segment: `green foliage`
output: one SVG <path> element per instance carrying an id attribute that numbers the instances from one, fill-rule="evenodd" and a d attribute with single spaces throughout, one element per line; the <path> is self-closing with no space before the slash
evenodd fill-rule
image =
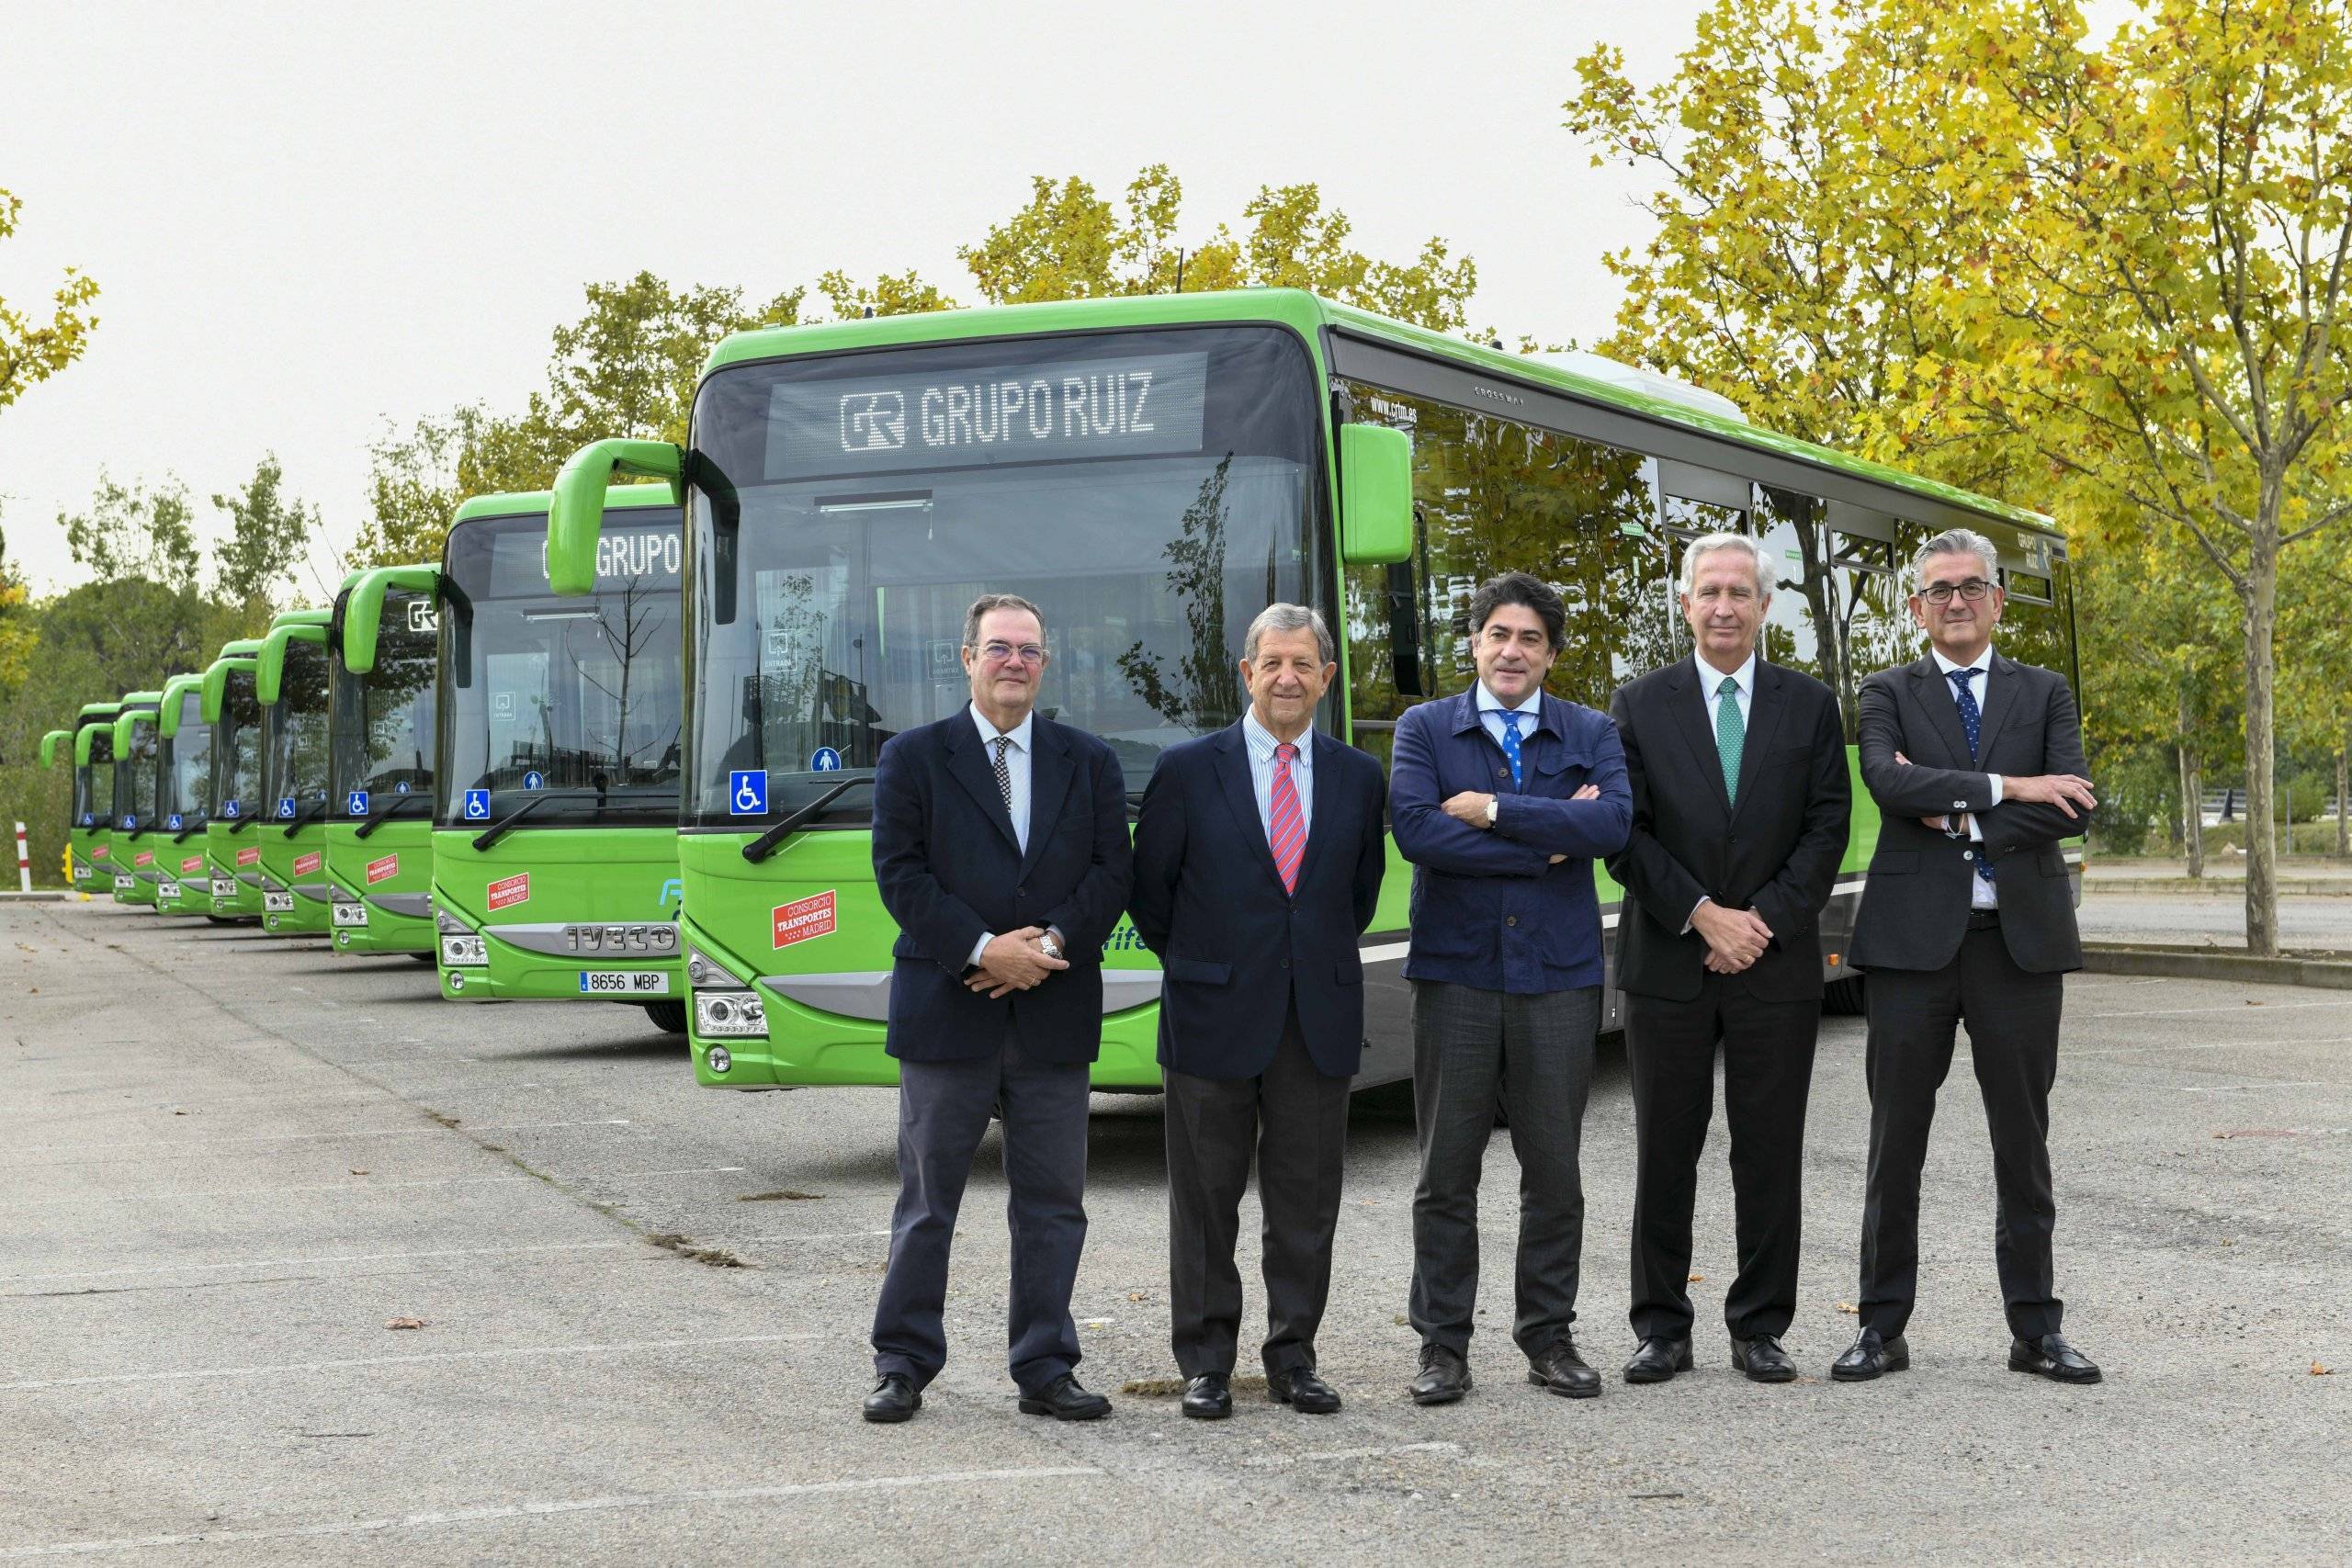
<path id="1" fill-rule="evenodd" d="M 151 491 L 142 480 L 124 486 L 102 472 L 91 507 L 82 513 L 58 514 L 74 561 L 89 568 L 99 583 L 140 575 L 164 582 L 190 582 L 196 574 L 200 558 L 193 526 L 193 509 L 186 486 L 175 478 Z"/>
<path id="2" fill-rule="evenodd" d="M 212 505 L 229 515 L 229 536 L 214 547 L 215 593 L 223 602 L 265 615 L 276 602 L 277 592 L 292 584 L 294 571 L 322 528 L 318 509 L 284 491 L 282 466 L 273 453 L 265 455 L 241 492 L 211 496 Z"/>
<path id="3" fill-rule="evenodd" d="M 0 409 L 13 403 L 30 387 L 53 376 L 85 354 L 89 334 L 99 322 L 89 311 L 100 293 L 96 282 L 70 266 L 51 296 L 50 319 L 44 323 L 0 300 Z M 6 190 L 0 188 L 0 241 L 11 236 L 18 225 L 23 202 Z"/>

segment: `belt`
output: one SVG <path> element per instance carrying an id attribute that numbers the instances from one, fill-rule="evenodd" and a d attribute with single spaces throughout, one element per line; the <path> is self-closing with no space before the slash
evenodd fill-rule
<path id="1" fill-rule="evenodd" d="M 1973 931 L 1994 929 L 1999 925 L 1999 917 L 1997 909 L 1971 909 L 1966 929 Z"/>

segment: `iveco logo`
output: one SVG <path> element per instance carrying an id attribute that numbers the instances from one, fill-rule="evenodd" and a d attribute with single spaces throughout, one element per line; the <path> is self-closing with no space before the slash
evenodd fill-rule
<path id="1" fill-rule="evenodd" d="M 564 928 L 568 949 L 572 952 L 610 953 L 673 953 L 677 945 L 676 927 L 668 923 L 642 923 L 639 924 L 569 925 Z"/>
<path id="2" fill-rule="evenodd" d="M 906 437 L 906 413 L 904 394 L 897 389 L 875 392 L 843 394 L 840 400 L 841 446 L 844 451 L 877 451 L 903 448 Z"/>
<path id="3" fill-rule="evenodd" d="M 1527 399 L 1514 393 L 1482 384 L 1473 383 L 1471 389 L 1476 394 L 1498 401 L 1513 405 L 1524 405 Z"/>

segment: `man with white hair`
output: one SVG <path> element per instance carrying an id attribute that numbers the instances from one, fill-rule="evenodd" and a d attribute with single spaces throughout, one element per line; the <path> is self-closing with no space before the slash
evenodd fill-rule
<path id="1" fill-rule="evenodd" d="M 1693 655 L 1621 687 L 1611 704 L 1632 779 L 1633 816 L 1629 842 L 1608 864 L 1626 892 L 1617 931 L 1616 983 L 1626 998 L 1627 1053 L 1638 1136 L 1630 1317 L 1639 1345 L 1623 1372 L 1628 1383 L 1663 1382 L 1692 1366 L 1690 1280 L 1696 1173 L 1712 1117 L 1714 1064 L 1721 1050 L 1736 1217 L 1737 1273 L 1724 1301 L 1732 1365 L 1754 1382 L 1792 1382 L 1798 1372 L 1780 1342 L 1794 1315 L 1800 1249 L 1804 1132 L 1824 982 L 1817 919 L 1828 900 L 1849 832 L 1850 788 L 1837 698 L 1819 680 L 1761 661 L 1757 642 L 1773 586 L 1769 552 L 1744 534 L 1716 532 L 1690 541 L 1684 554 L 1678 597 L 1694 641 Z"/>
<path id="2" fill-rule="evenodd" d="M 1860 1254 L 1860 1333 L 1831 1370 L 1838 1381 L 1866 1381 L 1909 1366 L 1905 1326 L 1916 1298 L 1920 1181 L 1937 1093 L 1951 1067 L 1957 1025 L 1965 1021 L 1993 1147 L 1997 1204 L 1996 1251 L 2015 1370 L 2073 1384 L 2098 1382 L 2100 1369 L 2064 1339 L 2052 1260 L 2055 1204 L 2047 1150 L 2048 1097 L 2054 1079 L 2064 972 L 2082 966 L 2071 885 L 2059 841 L 2084 832 L 2093 800 L 2074 694 L 2060 674 L 2000 658 L 1991 644 L 2004 604 L 1996 547 L 1981 534 L 1956 527 L 1928 539 L 1915 558 L 1909 607 L 1933 645 L 1926 658 L 1869 676 L 1858 695 L 1861 777 L 1884 818 L 1862 897 L 1849 961 L 1865 971 L 1871 1126 Z"/>

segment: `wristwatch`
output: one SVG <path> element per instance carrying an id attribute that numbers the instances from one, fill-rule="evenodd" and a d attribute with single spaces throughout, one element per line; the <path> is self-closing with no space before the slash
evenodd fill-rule
<path id="1" fill-rule="evenodd" d="M 1063 956 L 1061 949 L 1053 932 L 1049 930 L 1039 937 L 1039 947 L 1044 955 L 1050 958 L 1058 959 Z"/>
<path id="2" fill-rule="evenodd" d="M 1497 826 L 1498 818 L 1498 796 L 1490 795 L 1485 810 L 1485 819 L 1487 827 L 1491 829 Z"/>

